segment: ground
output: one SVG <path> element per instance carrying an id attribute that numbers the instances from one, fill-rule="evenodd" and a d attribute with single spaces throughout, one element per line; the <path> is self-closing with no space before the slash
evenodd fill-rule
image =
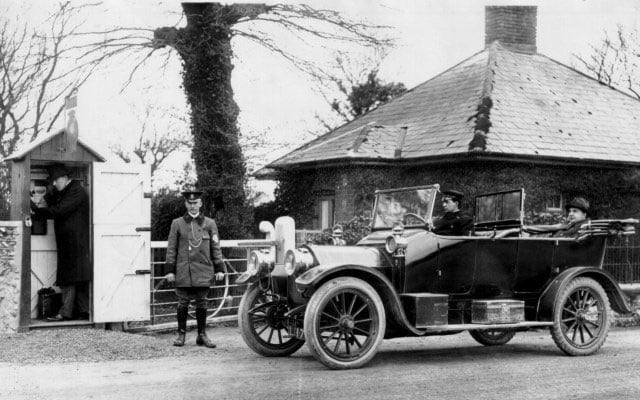
<path id="1" fill-rule="evenodd" d="M 220 347 L 212 350 L 195 346 L 195 331 L 189 331 L 185 348 L 172 348 L 173 333 L 144 336 L 116 332 L 58 331 L 56 338 L 71 337 L 76 343 L 65 342 L 67 346 L 81 346 L 85 351 L 69 351 L 49 336 L 50 342 L 30 351 L 26 359 L 0 363 L 0 374 L 3 383 L 0 399 L 85 399 L 89 398 L 182 399 L 327 399 L 331 398 L 368 399 L 484 399 L 507 398 L 546 399 L 640 399 L 640 381 L 637 377 L 637 361 L 640 357 L 640 327 L 614 328 L 601 351 L 591 357 L 567 357 L 558 350 L 546 329 L 517 334 L 513 341 L 504 346 L 484 347 L 478 344 L 465 332 L 456 335 L 421 338 L 398 338 L 384 341 L 379 353 L 364 369 L 332 372 L 315 360 L 305 347 L 289 358 L 266 358 L 253 353 L 243 342 L 236 326 L 208 328 L 208 334 Z M 54 361 L 50 355 L 38 361 L 31 355 L 42 351 L 46 347 L 59 347 L 54 353 L 71 353 L 78 361 Z M 45 333 L 36 333 L 33 338 L 44 339 Z M 102 355 L 106 361 L 96 362 L 96 354 Z M 114 340 L 114 348 L 104 342 Z"/>

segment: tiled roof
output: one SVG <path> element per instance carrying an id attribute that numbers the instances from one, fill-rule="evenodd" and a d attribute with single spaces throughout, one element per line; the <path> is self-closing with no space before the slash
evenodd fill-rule
<path id="1" fill-rule="evenodd" d="M 382 106 L 295 150 L 266 166 L 275 169 L 297 164 L 331 162 L 347 162 L 351 160 L 406 160 L 469 154 L 476 124 L 476 111 L 483 98 L 490 97 L 492 101 L 490 112 L 491 127 L 486 135 L 486 144 L 475 155 L 490 154 L 494 156 L 518 156 L 574 160 L 593 160 L 630 163 L 640 163 L 640 145 L 637 120 L 640 115 L 640 101 L 607 86 L 543 55 L 510 51 L 495 43 L 486 49 Z M 399 144 L 402 151 L 395 151 Z"/>

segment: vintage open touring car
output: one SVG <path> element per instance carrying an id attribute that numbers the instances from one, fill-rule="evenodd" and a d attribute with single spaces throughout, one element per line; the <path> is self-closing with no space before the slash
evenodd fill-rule
<path id="1" fill-rule="evenodd" d="M 524 190 L 513 190 L 476 197 L 473 233 L 466 236 L 443 236 L 432 233 L 434 207 L 440 195 L 438 185 L 427 186 L 376 191 L 371 233 L 354 246 L 306 245 L 287 252 L 282 265 L 276 265 L 274 255 L 266 250 L 251 252 L 247 270 L 237 281 L 250 283 L 239 305 L 239 323 L 244 340 L 251 349 L 264 356 L 287 356 L 298 350 L 306 342 L 315 359 L 332 369 L 358 368 L 372 360 L 384 338 L 451 334 L 467 330 L 476 341 L 486 346 L 507 344 L 517 332 L 536 327 L 548 327 L 557 346 L 567 355 L 591 355 L 602 346 L 608 334 L 613 310 L 620 313 L 631 313 L 627 299 L 613 277 L 602 268 L 607 236 L 634 234 L 637 220 L 596 220 L 585 222 L 576 238 L 553 237 L 553 226 L 528 226 L 523 224 Z M 342 242 L 336 234 L 335 243 Z"/>

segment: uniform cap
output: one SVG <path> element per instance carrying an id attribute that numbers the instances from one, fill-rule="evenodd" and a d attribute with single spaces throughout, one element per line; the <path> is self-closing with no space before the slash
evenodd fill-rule
<path id="1" fill-rule="evenodd" d="M 189 191 L 185 191 L 181 192 L 182 196 L 184 197 L 186 201 L 190 202 L 194 202 L 202 198 L 204 191 L 190 190 Z"/>
<path id="2" fill-rule="evenodd" d="M 462 192 L 455 190 L 445 190 L 447 191 L 442 191 L 442 197 L 443 199 L 448 198 L 459 201 L 460 200 L 465 196 Z"/>

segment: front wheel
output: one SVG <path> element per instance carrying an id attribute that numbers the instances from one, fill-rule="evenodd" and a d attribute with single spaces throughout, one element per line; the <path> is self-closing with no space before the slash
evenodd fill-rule
<path id="1" fill-rule="evenodd" d="M 286 299 L 282 299 L 270 292 L 261 289 L 257 282 L 247 289 L 242 298 L 238 310 L 238 317 L 241 334 L 246 344 L 257 353 L 267 357 L 283 357 L 294 353 L 304 344 L 303 340 L 298 339 L 289 332 L 284 315 L 289 309 Z"/>
<path id="2" fill-rule="evenodd" d="M 372 286 L 360 279 L 349 277 L 340 277 L 327 282 L 314 293 L 309 302 L 306 309 L 304 323 L 305 338 L 311 352 L 316 359 L 331 369 L 349 369 L 362 367 L 374 357 L 383 339 L 386 327 L 385 310 L 379 295 Z"/>
<path id="3" fill-rule="evenodd" d="M 553 323 L 551 334 L 556 345 L 566 354 L 574 356 L 581 356 L 590 355 L 598 351 L 605 341 L 610 327 L 611 319 L 611 313 L 609 300 L 602 286 L 592 278 L 580 277 L 571 281 L 562 291 L 558 297 L 554 306 Z"/>
<path id="4" fill-rule="evenodd" d="M 490 346 L 503 345 L 509 342 L 515 336 L 516 332 L 511 330 L 506 330 L 475 330 L 469 331 L 470 335 L 474 339 L 479 343 L 486 346 Z"/>

